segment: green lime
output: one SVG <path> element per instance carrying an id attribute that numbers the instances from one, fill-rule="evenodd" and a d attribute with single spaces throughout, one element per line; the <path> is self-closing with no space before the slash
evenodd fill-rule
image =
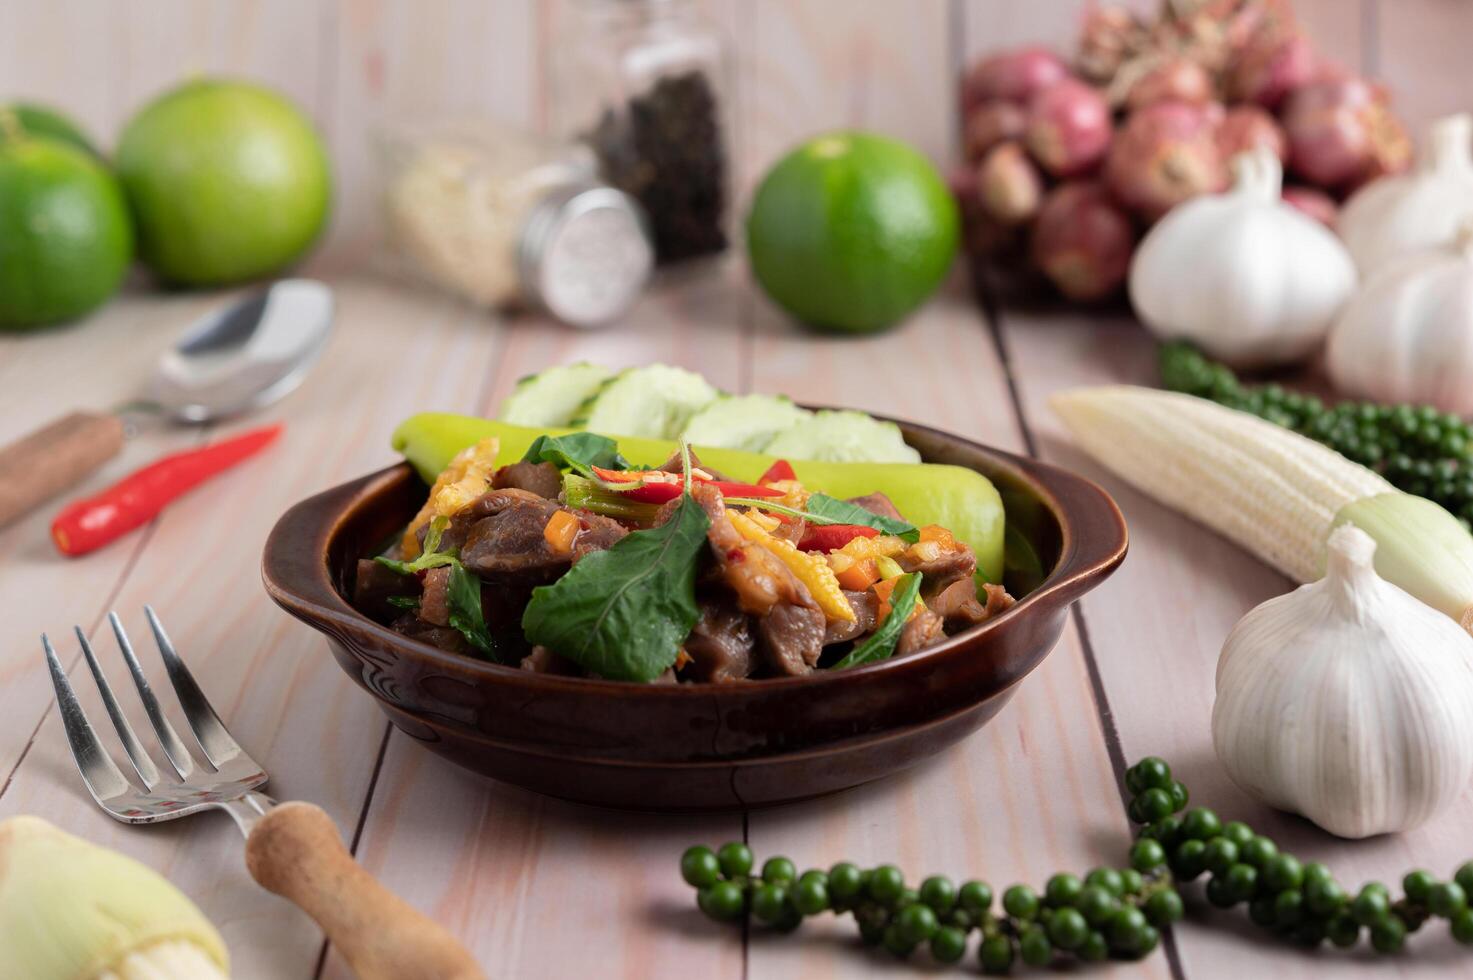
<path id="1" fill-rule="evenodd" d="M 796 318 L 815 326 L 841 332 L 870 333 L 892 325 L 921 304 L 938 286 L 948 271 L 957 246 L 959 221 L 955 202 L 931 163 L 914 149 L 896 140 L 861 132 L 837 132 L 812 139 L 787 155 L 768 172 L 756 192 L 747 223 L 748 248 L 753 272 L 767 294 Z"/>
<path id="2" fill-rule="evenodd" d="M 70 144 L 96 157 L 101 157 L 95 146 L 76 122 L 61 112 L 35 103 L 16 102 L 0 106 L 0 116 L 10 112 L 26 135 L 53 139 Z"/>
<path id="3" fill-rule="evenodd" d="M 292 263 L 310 247 L 325 225 L 330 205 L 331 179 L 325 151 L 309 120 L 288 100 L 265 88 L 242 82 L 205 79 L 184 84 L 148 104 L 125 127 L 116 150 L 116 166 L 138 224 L 141 257 L 163 280 L 184 285 L 219 285 L 266 276 Z"/>
<path id="4" fill-rule="evenodd" d="M 124 197 L 115 179 L 95 158 L 64 142 L 5 133 L 0 121 L 0 329 L 21 330 L 73 319 L 94 309 L 116 292 L 124 277 L 133 252 L 133 233 Z"/>

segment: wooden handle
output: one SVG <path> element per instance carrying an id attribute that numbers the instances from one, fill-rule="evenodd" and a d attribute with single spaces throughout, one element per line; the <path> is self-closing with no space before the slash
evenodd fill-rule
<path id="1" fill-rule="evenodd" d="M 124 441 L 124 425 L 115 415 L 75 412 L 59 419 L 0 450 L 0 526 L 7 524 L 39 505 L 53 500 L 62 492 L 79 482 L 120 451 Z"/>
<path id="2" fill-rule="evenodd" d="M 362 869 L 344 846 L 332 819 L 320 808 L 308 803 L 288 802 L 268 812 L 252 830 L 246 844 L 247 869 L 261 886 L 297 904 L 322 927 L 361 980 L 484 980 L 484 974 L 471 956 L 447 930 L 415 910 Z"/>

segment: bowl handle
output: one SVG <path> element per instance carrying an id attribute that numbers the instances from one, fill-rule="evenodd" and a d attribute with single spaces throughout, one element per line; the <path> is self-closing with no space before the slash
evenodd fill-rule
<path id="1" fill-rule="evenodd" d="M 1072 602 L 1095 587 L 1123 561 L 1128 549 L 1129 535 L 1124 518 L 1115 502 L 1106 491 L 1094 482 L 1047 463 L 1020 457 L 1015 460 L 1020 468 L 1045 491 L 1052 501 L 1062 532 L 1060 552 L 1056 565 L 1039 591 L 1050 594 L 1060 605 Z"/>

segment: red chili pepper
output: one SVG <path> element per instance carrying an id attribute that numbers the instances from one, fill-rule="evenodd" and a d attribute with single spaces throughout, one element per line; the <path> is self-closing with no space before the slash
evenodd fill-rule
<path id="1" fill-rule="evenodd" d="M 769 466 L 767 470 L 758 478 L 757 483 L 764 485 L 780 481 L 793 481 L 797 479 L 794 469 L 786 459 L 779 459 Z"/>
<path id="2" fill-rule="evenodd" d="M 620 492 L 621 496 L 632 501 L 659 504 L 675 499 L 683 493 L 683 484 L 679 482 L 671 483 L 658 482 L 645 484 L 637 488 Z M 779 497 L 783 495 L 781 491 L 771 488 L 748 484 L 719 481 L 698 481 L 721 491 L 725 496 L 742 497 Z"/>
<path id="3" fill-rule="evenodd" d="M 592 465 L 593 471 L 603 482 L 616 485 L 637 482 L 659 482 L 677 484 L 682 482 L 681 474 L 659 470 L 629 471 L 608 469 Z M 701 481 L 701 476 L 692 475 L 694 480 Z"/>
<path id="4" fill-rule="evenodd" d="M 803 551 L 830 551 L 844 546 L 857 537 L 872 538 L 878 536 L 879 531 L 871 527 L 859 525 L 808 525 L 798 546 Z"/>
<path id="5" fill-rule="evenodd" d="M 72 556 L 88 553 L 148 522 L 169 503 L 211 477 L 233 466 L 264 448 L 276 439 L 283 427 L 278 424 L 250 431 L 235 437 L 199 448 L 165 456 L 127 476 L 95 496 L 72 502 L 59 513 L 51 527 L 52 538 L 61 553 Z"/>

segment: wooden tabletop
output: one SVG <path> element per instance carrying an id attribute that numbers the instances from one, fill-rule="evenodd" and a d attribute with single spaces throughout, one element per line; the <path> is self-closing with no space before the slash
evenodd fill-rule
<path id="1" fill-rule="evenodd" d="M 1228 628 L 1247 610 L 1290 584 L 1235 547 L 1125 487 L 1071 448 L 1045 402 L 1052 391 L 1084 383 L 1153 380 L 1151 343 L 1122 315 L 983 311 L 962 275 L 896 331 L 859 341 L 802 334 L 753 291 L 737 261 L 667 277 L 618 328 L 581 333 L 534 318 L 500 318 L 366 276 L 363 123 L 373 111 L 432 104 L 489 108 L 536 123 L 545 105 L 538 58 L 526 38 L 545 37 L 562 3 L 412 5 L 406 2 L 104 3 L 116 31 L 74 31 L 96 9 L 68 1 L 0 9 L 0 83 L 40 79 L 62 89 L 96 77 L 79 104 L 88 121 L 101 126 L 184 69 L 263 74 L 310 106 L 329 132 L 346 204 L 312 270 L 329 277 L 339 296 L 338 328 L 326 356 L 300 391 L 253 419 L 206 432 L 163 428 L 141 434 L 83 490 L 97 488 L 159 454 L 271 419 L 287 422 L 286 436 L 266 454 L 182 500 L 147 528 L 81 561 L 57 557 L 45 533 L 54 506 L 0 532 L 0 817 L 31 812 L 160 868 L 222 928 L 240 978 L 345 978 L 348 974 L 301 912 L 255 887 L 244 869 L 238 832 L 218 815 L 136 830 L 106 820 L 87 797 L 67 753 L 37 637 L 49 632 L 77 677 L 76 624 L 93 636 L 115 680 L 123 678 L 102 618 L 113 608 L 137 634 L 151 602 L 237 738 L 268 768 L 275 797 L 316 801 L 330 811 L 369 870 L 460 936 L 494 977 L 825 977 L 913 970 L 858 947 L 851 922 L 824 920 L 785 937 L 715 926 L 700 917 L 675 865 L 686 844 L 744 838 L 759 855 L 786 854 L 804 868 L 844 860 L 984 878 L 997 887 L 1123 860 L 1129 833 L 1119 784 L 1124 764 L 1150 752 L 1168 757 L 1199 801 L 1251 823 L 1303 857 L 1328 861 L 1348 886 L 1424 866 L 1442 874 L 1473 854 L 1473 790 L 1445 818 L 1409 834 L 1350 844 L 1252 804 L 1230 786 L 1210 747 L 1214 662 Z M 778 392 L 905 417 L 1056 462 L 1099 480 L 1117 499 L 1132 529 L 1131 555 L 1112 579 L 1077 606 L 1061 642 L 993 722 L 951 750 L 899 776 L 817 802 L 729 817 L 664 817 L 585 809 L 528 794 L 461 771 L 396 731 L 333 662 L 321 637 L 271 606 L 258 581 L 261 544 L 276 518 L 296 500 L 392 461 L 387 436 L 401 418 L 420 409 L 490 414 L 521 374 L 580 358 L 616 367 L 662 361 L 697 369 L 729 392 Z M 858 124 L 907 137 L 941 161 L 954 156 L 950 101 L 956 70 L 972 53 L 1023 40 L 1064 41 L 1084 0 L 1050 3 L 956 0 L 915 5 L 872 0 L 844 4 L 843 17 L 825 0 L 764 0 L 747 5 L 706 3 L 736 38 L 744 102 L 738 172 L 742 184 L 792 141 L 826 127 Z M 159 349 L 219 296 L 134 290 L 82 324 L 36 336 L 0 338 L 0 443 L 73 408 L 106 408 L 134 395 Z M 1469 6 L 1446 0 L 1307 0 L 1297 5 L 1334 56 L 1389 77 L 1414 121 L 1467 103 Z M 1188 918 L 1146 962 L 1104 968 L 1113 977 L 1473 976 L 1473 959 L 1437 926 L 1413 937 L 1402 958 L 1298 953 L 1266 940 L 1237 913 L 1211 911 L 1195 891 Z M 503 45 L 504 59 L 455 48 L 458 36 Z M 192 37 L 208 56 L 187 65 L 178 37 Z"/>
<path id="2" fill-rule="evenodd" d="M 820 339 L 798 332 L 750 289 L 739 265 L 727 262 L 661 285 L 620 329 L 581 333 L 536 319 L 497 320 L 446 301 L 369 280 L 338 279 L 338 333 L 307 385 L 260 417 L 288 423 L 280 445 L 179 502 L 145 530 L 80 561 L 55 555 L 41 513 L 0 534 L 0 590 L 7 619 L 0 665 L 0 816 L 33 812 L 156 866 L 192 895 L 223 930 L 242 977 L 314 977 L 323 948 L 319 932 L 294 908 L 254 887 L 242 866 L 239 835 L 224 817 L 199 817 L 145 831 L 110 823 L 87 798 L 70 760 L 35 637 L 48 631 L 87 689 L 71 624 L 92 633 L 116 681 L 122 672 L 101 618 L 111 608 L 142 632 L 141 605 L 153 603 L 234 733 L 271 774 L 274 796 L 318 801 L 337 819 L 368 869 L 461 936 L 494 976 L 810 977 L 895 968 L 886 957 L 857 950 L 851 922 L 821 921 L 788 938 L 718 927 L 699 917 L 675 864 L 687 843 L 746 839 L 759 855 L 787 854 L 802 866 L 893 861 L 916 876 L 940 871 L 1007 884 L 1123 860 L 1129 834 L 1118 783 L 1124 762 L 1152 752 L 1169 758 L 1200 801 L 1250 821 L 1305 856 L 1329 861 L 1348 884 L 1424 865 L 1443 872 L 1472 853 L 1473 794 L 1448 816 L 1414 833 L 1352 845 L 1250 804 L 1228 784 L 1210 749 L 1213 665 L 1224 634 L 1241 614 L 1289 584 L 1233 546 L 1125 488 L 1070 448 L 1044 403 L 1050 391 L 1084 382 L 1151 380 L 1151 345 L 1142 329 L 1123 319 L 1081 315 L 984 314 L 960 278 L 898 330 L 867 340 Z M 786 392 L 923 421 L 1008 449 L 1029 451 L 1097 478 L 1116 496 L 1132 529 L 1132 553 L 1118 574 L 1079 605 L 1062 641 L 994 722 L 950 751 L 907 773 L 818 802 L 730 817 L 664 817 L 600 811 L 543 799 L 461 771 L 396 731 L 328 656 L 324 639 L 271 606 L 258 583 L 261 543 L 274 520 L 295 500 L 392 460 L 386 438 L 397 420 L 421 408 L 487 414 L 527 371 L 578 358 L 619 366 L 663 360 L 700 370 L 728 391 Z M 128 296 L 82 327 L 0 344 L 0 415 L 14 434 L 66 406 L 106 406 L 128 397 L 167 338 L 216 297 Z M 1292 953 L 1250 934 L 1240 915 L 1208 911 L 1199 899 L 1163 954 L 1114 971 L 1199 978 L 1256 970 L 1308 977 L 1359 966 L 1357 958 Z M 1467 953 L 1434 928 L 1390 968 L 1430 976 L 1468 967 Z M 139 435 L 93 487 L 161 452 L 220 434 L 164 429 Z M 322 977 L 348 975 L 329 952 Z"/>

